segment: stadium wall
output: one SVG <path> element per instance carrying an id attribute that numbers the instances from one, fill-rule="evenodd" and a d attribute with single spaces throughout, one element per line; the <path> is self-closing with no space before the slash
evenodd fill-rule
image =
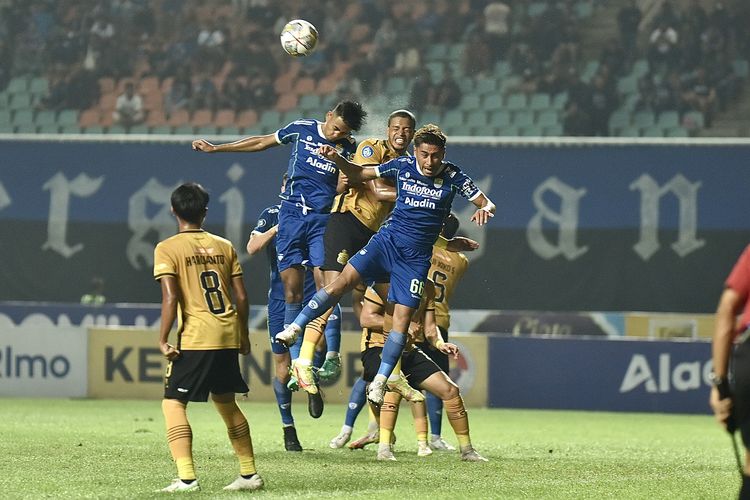
<path id="1" fill-rule="evenodd" d="M 643 334 L 644 315 L 638 315 L 631 336 L 604 336 L 588 338 L 455 333 L 450 337 L 462 350 L 459 359 L 451 362 L 451 376 L 458 383 L 469 407 L 483 407 L 693 413 L 706 413 L 710 368 L 710 343 L 705 340 L 682 339 L 667 341 L 658 339 L 659 328 L 649 328 L 651 337 L 636 337 Z M 62 312 L 63 305 L 37 306 L 36 312 L 14 312 L 12 306 L 0 305 L 0 396 L 27 397 L 72 397 L 156 399 L 161 396 L 164 361 L 156 345 L 157 329 L 119 326 L 127 315 L 111 305 L 108 315 L 100 311 L 83 314 L 79 311 Z M 249 397 L 257 401 L 273 401 L 272 381 L 273 365 L 267 331 L 255 329 L 251 334 L 252 354 L 241 358 L 241 366 L 251 389 Z M 346 403 L 352 385 L 361 372 L 359 334 L 347 331 L 342 338 L 343 371 L 338 380 L 324 386 L 326 401 L 334 403 Z M 135 322 L 152 319 L 152 307 L 128 308 Z M 688 318 L 668 318 L 677 325 L 686 325 Z M 666 319 L 657 315 L 653 320 L 661 327 Z M 263 322 L 265 316 L 259 311 L 255 321 Z M 680 326 L 668 327 L 684 335 Z M 117 326 L 105 326 L 107 321 Z"/>
<path id="2" fill-rule="evenodd" d="M 458 199 L 454 206 L 464 224 L 463 233 L 481 242 L 482 248 L 470 256 L 472 263 L 453 301 L 453 307 L 541 311 L 629 311 L 712 312 L 729 268 L 748 241 L 750 223 L 745 206 L 750 143 L 725 141 L 561 140 L 535 141 L 475 140 L 449 144 L 448 159 L 462 165 L 498 205 L 498 215 L 483 229 L 468 224 L 472 206 Z M 2 139 L 3 161 L 0 170 L 0 248 L 2 255 L 0 300 L 75 301 L 89 291 L 93 275 L 105 278 L 105 295 L 114 302 L 159 302 L 159 290 L 150 277 L 154 243 L 174 233 L 175 225 L 168 208 L 170 190 L 183 181 L 196 180 L 206 185 L 213 197 L 207 223 L 209 229 L 230 238 L 240 251 L 252 303 L 264 304 L 268 271 L 263 258 L 249 259 L 243 247 L 259 211 L 276 201 L 279 182 L 288 160 L 288 148 L 282 147 L 257 154 L 202 154 L 191 151 L 188 137 L 161 142 L 135 137 L 105 142 L 98 138 L 52 136 L 42 140 Z"/>

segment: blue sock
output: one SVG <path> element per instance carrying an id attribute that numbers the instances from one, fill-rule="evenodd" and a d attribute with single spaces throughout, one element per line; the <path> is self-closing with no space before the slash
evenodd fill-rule
<path id="1" fill-rule="evenodd" d="M 312 320 L 318 317 L 335 305 L 338 299 L 330 296 L 324 289 L 320 289 L 296 317 L 293 322 L 302 329 Z"/>
<path id="2" fill-rule="evenodd" d="M 302 309 L 302 303 L 285 303 L 284 325 L 285 327 L 293 322 Z M 274 336 L 278 332 L 274 332 Z"/>
<path id="3" fill-rule="evenodd" d="M 317 368 L 320 368 L 325 361 L 325 354 L 327 354 L 323 351 L 320 351 L 316 349 L 314 354 L 313 361 L 313 366 Z"/>
<path id="4" fill-rule="evenodd" d="M 431 434 L 436 435 L 441 435 L 441 429 L 443 409 L 443 402 L 440 398 L 427 391 L 426 398 L 427 413 L 429 420 Z"/>
<path id="5" fill-rule="evenodd" d="M 303 339 L 303 335 L 299 335 L 297 339 L 293 345 L 289 347 L 289 351 L 292 363 L 299 357 L 299 356 Z"/>
<path id="6" fill-rule="evenodd" d="M 353 427 L 357 417 L 364 406 L 366 401 L 365 391 L 367 383 L 360 376 L 353 386 L 350 396 L 345 418 L 345 426 Z"/>
<path id="7" fill-rule="evenodd" d="M 388 334 L 387 340 L 384 345 L 381 356 L 381 362 L 377 374 L 380 375 L 384 375 L 386 378 L 390 376 L 395 366 L 402 354 L 406 341 L 406 336 L 405 334 L 393 331 Z"/>
<path id="8" fill-rule="evenodd" d="M 339 352 L 341 340 L 341 308 L 339 304 L 335 305 L 332 313 L 329 317 L 327 323 L 324 334 L 325 336 L 327 347 L 327 351 L 331 352 Z"/>
<path id="9" fill-rule="evenodd" d="M 285 384 L 281 382 L 278 378 L 274 377 L 273 380 L 273 388 L 281 416 L 282 424 L 286 426 L 295 424 L 292 415 L 291 406 L 292 394 Z"/>

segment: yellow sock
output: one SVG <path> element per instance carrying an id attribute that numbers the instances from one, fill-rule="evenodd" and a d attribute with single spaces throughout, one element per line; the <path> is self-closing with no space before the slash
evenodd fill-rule
<path id="1" fill-rule="evenodd" d="M 256 469 L 254 459 L 253 447 L 248 423 L 244 415 L 237 405 L 235 401 L 225 403 L 214 401 L 215 406 L 223 419 L 227 428 L 229 438 L 240 464 L 240 475 L 245 476 L 256 474 Z"/>
<path id="2" fill-rule="evenodd" d="M 178 477 L 183 480 L 195 480 L 196 476 L 192 453 L 192 431 L 186 415 L 186 403 L 173 399 L 164 399 L 162 402 L 162 410 L 165 418 L 166 432 L 170 452 L 177 467 Z"/>
<path id="3" fill-rule="evenodd" d="M 400 394 L 392 392 L 387 392 L 384 397 L 384 401 L 380 409 L 380 432 L 379 441 L 380 445 L 390 445 L 392 433 L 396 423 L 401 398 Z"/>
<path id="4" fill-rule="evenodd" d="M 459 444 L 461 448 L 471 445 L 471 441 L 469 433 L 469 426 L 468 417 L 462 397 L 460 396 L 443 401 L 447 418 L 456 435 Z"/>
<path id="5" fill-rule="evenodd" d="M 424 401 L 420 401 L 412 404 L 412 413 L 414 421 L 414 426 L 417 437 L 417 441 L 427 442 L 428 425 L 426 411 L 426 406 Z"/>
<path id="6" fill-rule="evenodd" d="M 328 318 L 333 311 L 333 307 L 319 317 L 312 320 L 305 328 L 303 340 L 298 361 L 303 359 L 302 364 L 308 365 L 312 365 L 316 345 L 320 340 L 324 333 L 327 323 Z"/>
<path id="7" fill-rule="evenodd" d="M 371 404 L 368 406 L 369 414 L 368 429 L 368 433 L 371 434 L 379 430 L 379 416 L 375 413 Z"/>

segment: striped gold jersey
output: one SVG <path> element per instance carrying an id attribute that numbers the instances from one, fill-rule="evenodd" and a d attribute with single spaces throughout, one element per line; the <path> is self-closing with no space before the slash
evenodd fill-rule
<path id="1" fill-rule="evenodd" d="M 433 282 L 428 278 L 424 283 L 424 287 L 421 301 L 417 310 L 412 317 L 412 321 L 409 328 L 409 336 L 408 334 L 406 349 L 411 349 L 415 343 L 419 343 L 427 341 L 425 333 L 425 316 L 428 311 L 434 311 L 436 307 L 435 298 L 435 288 Z M 384 321 L 384 325 L 391 320 L 390 316 L 386 316 L 387 319 Z"/>
<path id="2" fill-rule="evenodd" d="M 242 272 L 235 249 L 228 240 L 202 230 L 187 230 L 179 233 L 159 243 L 154 250 L 154 278 L 158 280 L 167 275 L 175 276 L 179 285 L 177 350 L 213 350 L 239 348 L 239 326 L 237 314 L 231 299 L 231 282 L 233 277 L 241 276 Z"/>
<path id="3" fill-rule="evenodd" d="M 435 312 L 437 325 L 446 330 L 450 328 L 450 309 L 449 300 L 453 294 L 456 286 L 468 267 L 468 258 L 462 253 L 451 252 L 434 246 L 431 261 L 431 266 L 428 272 L 428 277 L 435 283 L 435 300 L 436 310 Z"/>
<path id="4" fill-rule="evenodd" d="M 390 313 L 386 311 L 383 301 L 376 291 L 368 287 L 364 296 L 364 300 L 369 302 L 377 307 L 383 315 L 383 329 L 375 329 L 363 328 L 360 347 L 362 351 L 370 347 L 382 347 L 387 339 L 387 335 L 392 329 L 392 317 Z M 424 325 L 424 319 L 426 311 L 435 309 L 435 301 L 434 303 L 435 290 L 432 282 L 428 279 L 425 283 L 425 287 L 419 307 L 413 316 L 414 319 L 411 324 L 407 342 L 407 349 L 411 349 L 415 342 L 421 342 L 425 341 Z"/>
<path id="5" fill-rule="evenodd" d="M 383 347 L 386 339 L 382 329 L 377 329 L 363 328 L 361 338 L 360 349 L 363 353 L 367 348 L 374 347 Z M 364 301 L 369 303 L 379 309 L 381 313 L 384 313 L 385 308 L 384 303 L 376 291 L 369 287 L 365 290 Z"/>
<path id="6" fill-rule="evenodd" d="M 371 230 L 377 232 L 382 223 L 394 207 L 394 203 L 378 201 L 371 189 L 365 184 L 355 187 L 351 187 L 345 192 L 337 195 L 333 204 L 332 212 L 351 212 L 360 222 Z M 352 160 L 355 164 L 370 166 L 378 165 L 384 163 L 400 156 L 396 151 L 391 148 L 387 140 L 375 139 L 366 139 L 360 143 Z M 405 156 L 411 156 L 406 151 Z"/>

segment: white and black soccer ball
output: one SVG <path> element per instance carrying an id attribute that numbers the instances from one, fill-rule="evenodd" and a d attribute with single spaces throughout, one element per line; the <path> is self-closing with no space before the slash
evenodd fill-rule
<path id="1" fill-rule="evenodd" d="M 318 39 L 318 32 L 314 25 L 307 21 L 301 19 L 297 19 L 288 22 L 284 27 L 280 35 L 281 44 L 285 52 L 290 55 L 296 57 L 302 57 L 311 54 L 315 49 Z"/>

